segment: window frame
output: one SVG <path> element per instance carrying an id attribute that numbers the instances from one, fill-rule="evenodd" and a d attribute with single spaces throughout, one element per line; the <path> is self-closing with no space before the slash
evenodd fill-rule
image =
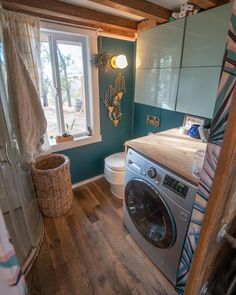
<path id="1" fill-rule="evenodd" d="M 54 86 L 56 105 L 61 104 L 56 106 L 57 112 L 57 124 L 63 119 L 63 107 L 60 94 L 57 98 L 58 94 L 58 89 L 55 88 L 60 84 L 60 80 L 58 64 L 58 60 L 55 43 L 58 41 L 66 41 L 72 43 L 82 43 L 83 61 L 85 84 L 86 89 L 85 91 L 86 101 L 85 99 L 86 107 L 86 119 L 87 127 L 89 126 L 92 132 L 91 135 L 81 134 L 77 138 L 76 134 L 73 141 L 58 143 L 50 143 L 51 149 L 54 152 L 68 149 L 94 143 L 99 142 L 103 139 L 100 133 L 100 113 L 99 98 L 98 69 L 91 64 L 92 55 L 97 54 L 97 36 L 95 31 L 77 28 L 53 23 L 41 22 L 40 25 L 40 40 L 44 41 L 45 36 L 48 36 L 51 57 L 52 55 L 52 71 L 57 71 L 57 73 L 52 76 L 57 77 L 57 81 L 53 81 Z M 63 131 L 60 125 L 59 130 Z"/>

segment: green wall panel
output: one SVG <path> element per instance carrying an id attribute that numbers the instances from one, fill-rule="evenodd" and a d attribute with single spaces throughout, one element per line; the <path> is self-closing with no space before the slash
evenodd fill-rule
<path id="1" fill-rule="evenodd" d="M 175 112 L 177 111 L 171 111 L 159 108 L 138 103 L 135 103 L 134 110 L 134 138 L 139 137 L 147 135 L 150 131 L 154 133 L 181 126 L 183 122 L 185 113 Z M 158 116 L 160 119 L 160 125 L 157 129 L 151 126 L 146 123 L 146 119 L 147 115 L 151 115 Z"/>

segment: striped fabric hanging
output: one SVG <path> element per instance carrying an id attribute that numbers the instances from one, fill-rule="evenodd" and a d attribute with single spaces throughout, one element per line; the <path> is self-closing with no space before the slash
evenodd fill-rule
<path id="1" fill-rule="evenodd" d="M 177 275 L 176 290 L 178 294 L 184 294 L 191 265 L 199 237 L 204 216 L 211 190 L 220 154 L 229 112 L 236 84 L 236 0 L 234 2 L 231 20 L 229 27 L 226 49 L 218 87 L 216 106 L 220 106 L 215 111 L 210 132 L 210 136 L 205 159 L 196 197 L 188 232 L 183 249 L 179 267 Z"/>

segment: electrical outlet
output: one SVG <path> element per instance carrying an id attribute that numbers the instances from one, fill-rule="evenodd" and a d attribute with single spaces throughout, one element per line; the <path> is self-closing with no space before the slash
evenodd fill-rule
<path id="1" fill-rule="evenodd" d="M 146 122 L 147 124 L 152 126 L 156 128 L 160 126 L 160 121 L 159 117 L 151 115 L 147 115 Z"/>

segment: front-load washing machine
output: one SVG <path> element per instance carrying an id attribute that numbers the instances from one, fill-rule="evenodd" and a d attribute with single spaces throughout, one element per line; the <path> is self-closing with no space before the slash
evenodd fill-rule
<path id="1" fill-rule="evenodd" d="M 126 159 L 125 191 L 124 212 L 124 224 L 132 236 L 147 255 L 174 286 L 176 283 L 176 278 L 182 251 L 189 224 L 197 187 L 191 183 L 155 162 L 145 157 L 133 150 L 129 148 Z"/>

